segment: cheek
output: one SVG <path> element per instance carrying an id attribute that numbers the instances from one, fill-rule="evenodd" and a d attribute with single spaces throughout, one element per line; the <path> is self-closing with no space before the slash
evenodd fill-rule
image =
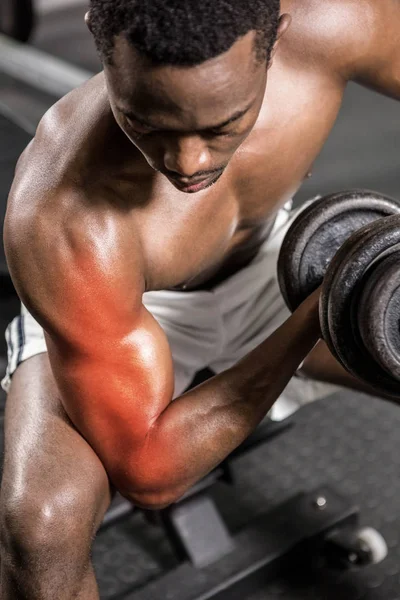
<path id="1" fill-rule="evenodd" d="M 149 165 L 155 170 L 159 170 L 161 165 L 163 164 L 163 160 L 164 152 L 162 147 L 154 140 L 150 141 L 144 138 L 138 139 L 126 132 L 126 134 L 132 143 L 140 152 Z"/>
<path id="2" fill-rule="evenodd" d="M 129 130 L 125 130 L 127 135 L 131 141 L 145 156 L 149 156 L 154 157 L 162 154 L 162 149 L 161 145 L 154 140 L 148 140 L 145 136 L 141 136 L 133 135 Z"/>
<path id="3" fill-rule="evenodd" d="M 236 136 L 228 141 L 230 142 L 228 143 L 227 143 L 223 150 L 225 154 L 233 155 L 243 143 L 246 139 L 250 133 L 252 129 L 252 127 L 243 132 L 240 136 Z"/>

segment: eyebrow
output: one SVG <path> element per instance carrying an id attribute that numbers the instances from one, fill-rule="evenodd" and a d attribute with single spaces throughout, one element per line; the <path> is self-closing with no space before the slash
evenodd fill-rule
<path id="1" fill-rule="evenodd" d="M 216 129 L 221 129 L 226 126 L 238 120 L 247 113 L 254 103 L 254 100 L 244 109 L 236 112 L 230 117 L 225 121 L 221 123 L 201 128 L 202 131 Z M 118 107 L 118 110 L 123 113 L 127 117 L 136 121 L 142 125 L 146 126 L 152 129 L 165 130 L 167 129 L 154 124 L 139 115 L 136 114 L 131 111 L 128 111 Z"/>

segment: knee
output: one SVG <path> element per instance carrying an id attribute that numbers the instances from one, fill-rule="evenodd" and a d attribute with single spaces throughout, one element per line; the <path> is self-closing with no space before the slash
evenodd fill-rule
<path id="1" fill-rule="evenodd" d="M 80 554 L 79 546 L 86 551 L 90 550 L 89 546 L 93 535 L 92 527 L 93 521 L 90 517 L 88 507 L 78 490 L 64 489 L 50 496 L 42 494 L 36 495 L 31 492 L 19 496 L 2 500 L 0 526 L 0 544 L 2 559 L 6 558 L 21 561 L 33 557 L 39 557 L 44 554 L 50 554 L 54 560 L 59 552 L 64 557 L 69 548 L 74 549 L 74 554 Z"/>

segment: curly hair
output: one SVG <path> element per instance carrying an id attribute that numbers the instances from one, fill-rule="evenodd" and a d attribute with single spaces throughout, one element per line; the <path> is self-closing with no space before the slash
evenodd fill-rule
<path id="1" fill-rule="evenodd" d="M 257 60 L 269 62 L 272 48 L 277 36 L 280 12 L 280 0 L 90 0 L 90 27 L 93 34 L 97 50 L 103 63 L 112 65 L 114 41 L 116 36 L 123 35 L 129 43 L 156 65 L 196 66 L 229 50 L 236 41 L 250 31 L 255 31 L 255 51 Z"/>

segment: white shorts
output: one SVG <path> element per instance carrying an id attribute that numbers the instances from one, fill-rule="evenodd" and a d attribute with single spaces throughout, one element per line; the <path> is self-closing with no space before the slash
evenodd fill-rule
<path id="1" fill-rule="evenodd" d="M 183 393 L 191 383 L 196 373 L 206 367 L 218 374 L 232 366 L 258 345 L 282 324 L 290 315 L 279 289 L 277 277 L 277 259 L 284 235 L 301 208 L 291 212 L 290 201 L 278 213 L 272 232 L 253 261 L 247 266 L 209 291 L 167 291 L 146 292 L 143 297 L 143 303 L 161 325 L 168 338 L 173 358 L 175 374 L 174 398 Z M 20 314 L 7 326 L 8 363 L 6 375 L 1 383 L 3 390 L 9 391 L 12 376 L 19 364 L 30 357 L 47 351 L 43 330 L 22 303 Z M 336 386 L 320 383 L 301 377 L 295 377 L 291 381 L 269 415 L 276 420 L 282 419 L 302 405 L 330 394 L 337 390 Z"/>

